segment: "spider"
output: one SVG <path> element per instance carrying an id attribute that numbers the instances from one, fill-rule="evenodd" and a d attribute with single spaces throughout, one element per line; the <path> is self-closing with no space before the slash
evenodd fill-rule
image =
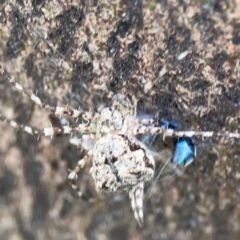
<path id="1" fill-rule="evenodd" d="M 132 97 L 127 97 L 123 94 L 111 95 L 112 101 L 112 106 L 101 108 L 96 112 L 85 112 L 80 110 L 55 106 L 51 106 L 43 101 L 36 95 L 26 89 L 9 76 L 1 67 L 0 72 L 4 79 L 8 81 L 19 91 L 28 97 L 37 105 L 57 115 L 64 115 L 79 119 L 82 119 L 82 123 L 74 127 L 64 125 L 60 128 L 54 127 L 44 128 L 42 130 L 19 124 L 12 120 L 8 120 L 0 115 L 0 120 L 5 121 L 13 127 L 24 131 L 30 134 L 35 135 L 51 136 L 55 134 L 70 134 L 77 131 L 81 134 L 81 138 L 77 140 L 72 139 L 71 142 L 81 148 L 89 152 L 78 163 L 76 167 L 70 173 L 68 177 L 69 182 L 73 189 L 75 189 L 80 197 L 86 198 L 76 183 L 77 175 L 82 168 L 91 161 L 92 165 L 90 169 L 90 174 L 94 181 L 97 191 L 109 193 L 119 191 L 125 191 L 129 193 L 131 205 L 135 218 L 140 226 L 143 226 L 143 206 L 144 184 L 151 181 L 154 178 L 155 166 L 154 154 L 145 146 L 144 141 L 142 142 L 135 137 L 137 134 L 148 134 L 168 136 L 173 138 L 174 146 L 174 153 L 172 159 L 173 164 L 186 166 L 190 164 L 196 155 L 196 149 L 191 139 L 194 136 L 239 138 L 240 134 L 236 133 L 203 131 L 178 131 L 179 125 L 165 120 L 161 120 L 153 118 L 137 118 L 136 111 L 137 100 Z"/>

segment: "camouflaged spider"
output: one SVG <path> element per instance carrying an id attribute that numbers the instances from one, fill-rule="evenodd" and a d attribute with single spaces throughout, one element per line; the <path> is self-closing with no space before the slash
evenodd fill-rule
<path id="1" fill-rule="evenodd" d="M 75 132 L 81 133 L 81 138 L 77 140 L 72 139 L 72 143 L 87 150 L 88 154 L 82 159 L 78 163 L 75 169 L 70 172 L 68 178 L 72 188 L 77 190 L 79 196 L 84 197 L 76 182 L 78 172 L 91 160 L 92 162 L 90 173 L 95 183 L 96 188 L 98 192 L 105 192 L 128 191 L 135 218 L 141 227 L 143 224 L 143 206 L 144 184 L 152 180 L 154 175 L 155 167 L 155 161 L 152 152 L 141 142 L 134 137 L 139 134 L 152 134 L 168 136 L 172 137 L 176 139 L 182 139 L 178 143 L 185 147 L 186 143 L 186 137 L 190 138 L 193 136 L 212 137 L 217 136 L 239 138 L 239 134 L 235 133 L 219 132 L 220 133 L 201 131 L 177 131 L 176 127 L 163 125 L 162 128 L 158 126 L 156 119 L 152 118 L 137 119 L 135 109 L 137 101 L 120 94 L 112 97 L 113 103 L 111 107 L 102 108 L 96 113 L 67 108 L 51 106 L 41 101 L 41 99 L 23 87 L 13 79 L 7 76 L 6 72 L 2 68 L 0 72 L 4 79 L 8 80 L 18 90 L 30 98 L 37 105 L 57 115 L 66 115 L 75 118 L 81 118 L 85 123 L 78 124 L 76 127 L 64 126 L 60 128 L 50 127 L 41 130 L 27 126 L 22 125 L 1 116 L 1 120 L 7 122 L 12 126 L 33 135 L 38 135 L 51 136 L 56 133 L 67 134 Z M 174 156 L 173 160 L 177 166 L 179 163 L 179 159 Z"/>

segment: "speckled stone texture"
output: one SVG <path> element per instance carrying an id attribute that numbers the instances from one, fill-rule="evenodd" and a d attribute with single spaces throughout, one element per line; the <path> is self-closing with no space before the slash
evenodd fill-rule
<path id="1" fill-rule="evenodd" d="M 183 129 L 220 130 L 239 131 L 240 67 L 240 1 L 210 1 L 209 5 L 200 1 L 168 0 L 149 1 L 133 0 L 49 1 L 1 0 L 0 5 L 0 64 L 23 85 L 34 92 L 46 102 L 63 106 L 67 104 L 76 108 L 96 110 L 101 105 L 110 105 L 111 101 L 101 89 L 103 85 L 115 93 L 122 92 L 133 95 L 140 99 L 138 109 L 138 114 L 153 114 L 170 120 L 179 121 Z M 239 141 L 218 139 L 210 140 L 194 139 L 198 147 L 198 154 L 196 160 L 183 174 L 163 173 L 158 180 L 146 187 L 145 194 L 144 227 L 140 229 L 134 219 L 127 194 L 119 193 L 104 196 L 104 201 L 89 203 L 82 201 L 70 187 L 67 182 L 68 169 L 73 169 L 84 154 L 69 143 L 69 136 L 56 136 L 52 139 L 46 138 L 39 139 L 0 123 L 0 239 L 27 240 L 53 239 L 64 240 L 86 239 L 91 240 L 132 240 L 169 239 L 188 240 L 193 239 L 238 240 L 240 235 L 240 158 Z M 12 118 L 23 124 L 40 127 L 60 124 L 59 119 L 34 105 L 30 100 L 20 94 L 0 76 L 0 110 L 6 117 Z M 79 184 L 89 197 L 97 196 L 94 185 L 89 173 L 90 166 L 84 169 L 79 176 Z M 164 151 L 168 146 L 159 139 L 160 158 L 167 159 L 170 151 Z M 157 175 L 162 164 L 159 159 L 156 163 Z"/>

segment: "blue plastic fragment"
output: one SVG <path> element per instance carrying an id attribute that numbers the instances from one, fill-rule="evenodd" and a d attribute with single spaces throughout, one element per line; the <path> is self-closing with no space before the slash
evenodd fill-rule
<path id="1" fill-rule="evenodd" d="M 173 150 L 173 154 L 172 161 L 173 163 L 179 166 L 187 166 L 193 162 L 196 156 L 196 147 L 193 142 L 191 138 L 187 137 L 183 137 L 179 138 L 174 138 L 173 141 L 174 146 Z"/>
<path id="2" fill-rule="evenodd" d="M 173 137 L 173 146 L 172 163 L 178 166 L 183 166 L 183 167 L 187 166 L 193 162 L 196 156 L 196 147 L 194 143 L 193 142 L 192 138 L 187 137 L 183 137 L 177 138 L 178 137 Z M 180 128 L 181 127 L 179 123 L 173 121 L 169 121 L 165 119 L 159 119 L 157 125 L 162 127 L 162 128 L 175 130 Z M 157 135 L 151 134 L 143 134 L 141 138 L 141 141 L 147 146 L 151 149 L 151 148 L 156 140 L 157 139 Z M 163 134 L 163 140 L 165 140 L 165 136 Z"/>
<path id="3" fill-rule="evenodd" d="M 184 167 L 192 163 L 194 160 L 196 156 L 196 147 L 193 142 L 191 138 L 187 137 L 181 137 L 179 138 L 173 138 L 173 154 L 172 161 L 175 165 L 180 166 L 184 166 Z M 172 129 L 179 129 L 181 125 L 176 122 L 169 122 L 169 121 L 165 119 L 161 119 L 160 122 L 162 126 L 162 127 Z"/>
<path id="4" fill-rule="evenodd" d="M 164 128 L 165 128 L 168 129 L 166 128 L 173 129 L 179 129 L 180 128 L 180 124 L 176 122 L 169 122 L 169 121 L 165 119 L 161 119 L 160 122 L 162 124 L 158 124 L 160 125 Z"/>

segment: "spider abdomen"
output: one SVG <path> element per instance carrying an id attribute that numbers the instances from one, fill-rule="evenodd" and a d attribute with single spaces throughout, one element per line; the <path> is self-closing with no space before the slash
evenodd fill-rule
<path id="1" fill-rule="evenodd" d="M 153 178 L 155 167 L 155 161 L 146 148 L 143 144 L 133 137 L 117 134 L 108 134 L 100 139 L 94 146 L 93 151 L 92 166 L 90 170 L 90 173 L 94 180 L 96 187 L 97 191 L 110 192 L 114 192 L 120 190 L 124 191 L 128 191 L 134 186 L 140 182 L 145 182 L 149 181 Z"/>

